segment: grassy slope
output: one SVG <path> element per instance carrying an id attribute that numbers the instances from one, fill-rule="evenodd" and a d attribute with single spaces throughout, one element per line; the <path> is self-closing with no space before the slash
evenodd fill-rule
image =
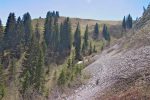
<path id="1" fill-rule="evenodd" d="M 89 27 L 89 31 L 92 32 L 94 28 L 94 26 L 97 22 L 99 24 L 100 28 L 101 31 L 103 24 L 107 24 L 109 26 L 113 26 L 120 25 L 121 22 L 119 21 L 112 21 L 98 20 L 86 19 L 74 18 L 70 18 L 72 26 L 72 32 L 74 33 L 75 30 L 78 22 L 80 22 L 81 30 L 82 34 L 83 34 L 87 24 Z M 39 19 L 40 27 L 43 32 L 44 22 L 45 24 L 45 19 L 44 18 L 40 18 L 42 19 Z M 64 21 L 66 17 L 60 17 L 59 19 L 59 23 L 63 22 Z M 37 19 L 34 19 L 33 21 L 33 25 L 34 27 L 37 22 Z"/>
<path id="2" fill-rule="evenodd" d="M 100 34 L 101 32 L 104 24 L 106 24 L 109 28 L 110 34 L 114 37 L 120 37 L 121 29 L 121 21 L 117 21 L 105 20 L 100 20 L 88 19 L 74 18 L 70 18 L 72 27 L 72 33 L 73 35 L 77 26 L 77 23 L 80 22 L 81 32 L 81 36 L 83 37 L 86 26 L 87 24 L 89 27 L 89 31 L 90 35 L 89 33 L 90 40 L 92 43 L 92 45 L 95 45 L 97 50 L 100 50 L 102 45 L 101 41 L 94 41 L 91 39 L 94 29 L 95 24 L 97 23 L 99 24 Z M 43 39 L 43 34 L 44 28 L 45 18 L 41 18 L 38 20 L 38 22 L 39 20 L 41 35 Z M 61 16 L 58 21 L 59 23 L 59 24 L 64 22 L 64 21 L 66 17 Z M 32 22 L 34 29 L 36 24 L 37 23 L 37 19 L 33 19 L 33 22 Z M 115 38 L 112 38 L 112 42 L 114 39 Z M 101 34 L 100 36 L 102 36 Z"/>

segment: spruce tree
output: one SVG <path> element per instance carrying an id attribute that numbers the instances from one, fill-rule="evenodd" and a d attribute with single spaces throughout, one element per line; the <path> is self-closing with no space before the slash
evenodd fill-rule
<path id="1" fill-rule="evenodd" d="M 63 29 L 63 23 L 61 23 L 60 26 L 59 41 L 58 47 L 58 51 L 61 55 L 64 51 L 64 48 L 63 50 L 64 47 L 63 48 L 64 45 L 64 39 L 63 34 L 64 36 Z"/>
<path id="2" fill-rule="evenodd" d="M 24 42 L 23 43 L 24 37 L 24 27 L 23 22 L 20 17 L 18 17 L 15 29 L 15 33 L 16 35 L 14 39 L 15 48 L 14 51 L 13 51 L 15 56 L 13 56 L 19 59 L 21 55 L 21 54 L 23 51 L 22 50 Z"/>
<path id="3" fill-rule="evenodd" d="M 49 12 L 47 12 L 46 19 L 44 27 L 44 37 L 46 44 L 48 48 L 51 48 L 52 35 L 53 29 L 53 22 L 52 24 L 53 21 L 52 14 L 49 10 Z"/>
<path id="4" fill-rule="evenodd" d="M 38 60 L 39 53 L 38 50 L 39 50 L 38 47 L 38 43 L 35 39 L 35 37 L 32 37 L 31 42 L 30 40 L 31 44 L 30 42 L 27 51 L 26 49 L 25 59 L 23 61 L 23 71 L 22 69 L 23 73 L 22 72 L 21 76 L 23 79 L 22 85 L 22 89 L 23 93 L 25 93 L 29 87 L 33 86 L 35 83 L 35 72 Z"/>
<path id="5" fill-rule="evenodd" d="M 0 35 L 3 34 L 3 27 L 1 19 L 0 20 Z"/>
<path id="6" fill-rule="evenodd" d="M 67 33 L 65 34 L 66 38 L 65 44 L 67 44 L 65 46 L 68 53 L 70 54 L 71 46 L 72 42 L 71 38 L 72 40 L 71 31 L 71 23 L 69 17 L 67 17 L 65 22 L 64 23 L 63 27 L 64 25 L 64 33 Z"/>
<path id="7" fill-rule="evenodd" d="M 38 91 L 42 91 L 43 89 L 44 75 L 44 67 L 43 69 L 44 62 L 44 58 L 42 48 L 41 50 L 39 46 L 38 49 L 39 47 L 39 52 L 38 50 L 39 54 L 36 67 L 35 72 L 35 87 Z"/>
<path id="8" fill-rule="evenodd" d="M 43 50 L 41 48 L 39 44 L 38 40 L 37 40 L 35 35 L 32 35 L 31 43 L 29 43 L 30 45 L 29 44 L 29 49 L 27 49 L 24 61 L 23 62 L 23 74 L 22 72 L 21 76 L 23 79 L 22 86 L 22 90 L 24 93 L 31 87 L 32 87 L 35 89 L 33 90 L 42 91 L 44 79 L 43 72 L 44 74 L 44 67 L 43 69 L 44 61 Z"/>
<path id="9" fill-rule="evenodd" d="M 16 20 L 15 15 L 14 13 L 10 13 L 8 18 L 7 21 L 5 31 L 4 38 L 4 42 L 3 47 L 4 45 L 4 50 L 7 49 L 14 48 L 14 42 L 16 35 L 15 37 L 16 34 L 15 33 L 16 29 L 15 31 L 16 24 Z"/>
<path id="10" fill-rule="evenodd" d="M 94 28 L 94 39 L 98 39 L 99 35 L 99 26 L 97 22 Z"/>
<path id="11" fill-rule="evenodd" d="M 88 26 L 87 24 L 84 36 L 84 41 L 85 47 L 87 50 L 88 46 L 88 34 L 89 34 L 88 30 Z"/>
<path id="12" fill-rule="evenodd" d="M 59 17 L 59 13 L 60 12 L 56 11 L 56 16 Z"/>
<path id="13" fill-rule="evenodd" d="M 84 38 L 82 46 L 82 53 L 85 54 L 86 52 L 87 50 L 88 52 L 88 44 L 89 46 L 88 39 L 88 26 L 87 24 L 86 29 L 84 34 Z"/>
<path id="14" fill-rule="evenodd" d="M 54 20 L 53 27 L 54 28 L 52 34 L 52 42 L 51 40 L 52 50 L 53 52 L 57 52 L 58 48 L 59 40 L 59 30 L 58 17 L 56 16 L 54 16 Z"/>
<path id="15" fill-rule="evenodd" d="M 122 22 L 122 27 L 125 31 L 126 29 L 126 20 L 125 15 Z"/>
<path id="16" fill-rule="evenodd" d="M 24 37 L 24 46 L 27 47 L 30 45 L 33 32 L 32 24 L 31 21 L 31 17 L 29 13 L 25 13 L 23 16 L 24 32 L 25 32 Z"/>
<path id="17" fill-rule="evenodd" d="M 61 24 L 60 29 L 60 42 L 59 46 L 61 46 L 58 48 L 61 48 L 61 52 L 66 56 L 70 54 L 72 42 L 71 29 L 72 31 L 71 27 L 71 23 L 69 18 L 66 18 L 63 24 Z"/>
<path id="18" fill-rule="evenodd" d="M 81 50 L 81 37 L 80 24 L 78 23 L 74 36 L 74 40 L 75 54 L 75 59 L 77 60 L 81 60 L 81 52 L 80 54 Z"/>
<path id="19" fill-rule="evenodd" d="M 110 36 L 107 26 L 104 24 L 102 33 L 105 40 L 110 41 Z"/>
<path id="20" fill-rule="evenodd" d="M 89 54 L 90 56 L 93 52 L 92 43 L 90 41 L 89 50 Z"/>
<path id="21" fill-rule="evenodd" d="M 132 28 L 132 24 L 133 24 L 131 15 L 129 14 L 126 21 L 126 26 L 129 30 L 130 29 Z"/>

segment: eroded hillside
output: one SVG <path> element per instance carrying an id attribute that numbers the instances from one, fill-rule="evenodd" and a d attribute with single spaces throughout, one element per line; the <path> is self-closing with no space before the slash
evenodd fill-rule
<path id="1" fill-rule="evenodd" d="M 116 44 L 112 44 L 110 48 L 106 50 L 105 50 L 100 54 L 94 57 L 96 61 L 90 65 L 86 67 L 83 71 L 83 75 L 85 73 L 90 73 L 91 77 L 88 82 L 73 92 L 75 93 L 68 97 L 67 96 L 67 100 L 134 100 L 149 100 L 150 98 L 149 84 L 150 80 L 150 28 L 149 30 L 150 23 L 149 16 L 150 18 L 149 11 L 149 7 L 147 10 L 140 19 L 135 22 L 134 27 L 133 29 L 129 30 L 123 38 L 119 39 L 117 43 Z"/>

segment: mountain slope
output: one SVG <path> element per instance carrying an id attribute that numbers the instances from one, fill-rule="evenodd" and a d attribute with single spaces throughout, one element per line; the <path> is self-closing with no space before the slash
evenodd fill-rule
<path id="1" fill-rule="evenodd" d="M 65 99 L 70 100 L 96 100 L 94 99 L 101 100 L 134 100 L 132 99 L 141 100 L 149 100 L 150 98 L 150 88 L 149 84 L 150 80 L 150 28 L 149 30 L 150 23 L 150 19 L 146 19 L 150 17 L 149 13 L 147 13 L 142 16 L 140 20 L 135 24 L 133 29 L 128 31 L 128 32 L 125 37 L 122 38 L 118 40 L 117 44 L 112 45 L 109 49 L 103 51 L 102 54 L 95 56 L 95 62 L 88 66 L 83 70 L 83 74 L 86 73 L 90 73 L 91 77 L 87 83 L 79 88 L 79 89 L 75 90 L 75 93 Z"/>
<path id="2" fill-rule="evenodd" d="M 102 20 L 98 20 L 88 19 L 74 18 L 70 18 L 72 26 L 72 32 L 74 33 L 75 30 L 77 26 L 77 23 L 80 22 L 81 29 L 82 35 L 84 32 L 87 24 L 89 27 L 89 31 L 92 32 L 96 23 L 98 23 L 100 27 L 101 30 L 104 23 L 105 24 L 106 24 L 111 27 L 113 26 L 117 26 L 117 27 L 121 25 L 121 21 L 111 21 L 107 20 L 109 21 Z M 39 20 L 38 20 L 40 24 L 41 31 L 45 30 L 43 29 L 44 27 L 45 19 L 44 18 L 39 18 Z M 60 17 L 58 21 L 59 23 L 59 24 L 63 22 L 64 21 L 66 17 L 62 17 L 64 16 Z M 37 20 L 38 19 L 34 19 L 32 23 L 33 23 L 33 27 L 36 26 Z M 116 32 L 110 32 L 113 34 L 114 33 L 115 35 Z M 111 28 L 111 31 L 113 31 L 113 28 Z"/>

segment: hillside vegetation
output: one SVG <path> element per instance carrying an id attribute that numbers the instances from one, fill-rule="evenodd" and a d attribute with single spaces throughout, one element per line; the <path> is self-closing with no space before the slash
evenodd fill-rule
<path id="1" fill-rule="evenodd" d="M 109 46 L 112 41 L 116 40 L 115 33 L 120 33 L 121 29 L 119 28 L 121 25 L 120 21 L 103 21 L 88 19 L 84 19 L 64 17 L 60 17 L 58 11 L 54 12 L 49 11 L 45 18 L 32 19 L 29 13 L 25 13 L 22 18 L 20 17 L 16 18 L 15 13 L 10 13 L 7 20 L 5 28 L 2 24 L 2 22 L 0 19 L 0 99 L 13 100 L 33 100 L 56 99 L 60 96 L 66 93 L 71 92 L 75 89 L 84 84 L 87 79 L 85 75 L 80 72 L 88 65 L 95 60 L 90 58 L 98 53 L 100 53 L 104 48 Z M 115 27 L 118 29 L 112 28 L 110 27 Z M 120 37 L 119 35 L 116 36 Z"/>
<path id="2" fill-rule="evenodd" d="M 58 11 L 54 11 L 52 12 L 48 11 L 45 18 L 32 19 L 29 13 L 25 13 L 22 18 L 20 17 L 16 18 L 15 13 L 10 13 L 7 20 L 6 26 L 2 26 L 2 22 L 0 19 L 0 100 L 150 100 L 150 27 L 150 4 L 147 9 L 144 9 L 143 16 L 136 20 L 133 20 L 131 15 L 124 16 L 123 21 L 108 21 L 88 19 L 72 18 L 60 16 Z"/>
<path id="3" fill-rule="evenodd" d="M 81 26 L 81 31 L 83 32 L 81 32 L 83 35 L 85 28 L 86 30 L 86 25 L 90 26 L 89 27 L 89 32 L 92 32 L 96 23 L 98 23 L 100 27 L 101 31 L 102 30 L 102 26 L 105 24 L 107 24 L 109 26 L 114 26 L 121 25 L 121 21 L 113 21 L 109 20 L 111 21 L 107 20 L 106 21 L 102 20 L 98 20 L 88 19 L 74 18 L 70 18 L 70 20 L 72 24 L 72 32 L 74 32 L 79 21 Z M 40 24 L 41 29 L 44 30 L 44 28 L 45 18 L 39 18 L 38 20 Z M 66 17 L 60 16 L 60 19 L 59 17 L 58 22 L 59 24 L 64 22 L 64 21 Z M 37 19 L 34 19 L 32 24 L 34 25 L 32 26 L 35 26 L 37 22 Z"/>

